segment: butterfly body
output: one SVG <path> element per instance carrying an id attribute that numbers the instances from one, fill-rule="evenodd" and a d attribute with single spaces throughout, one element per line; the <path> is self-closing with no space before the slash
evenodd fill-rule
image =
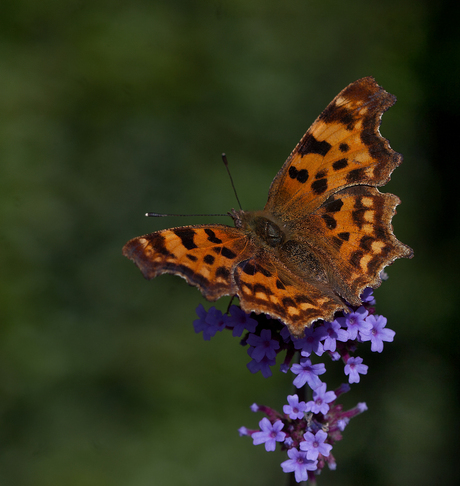
<path id="1" fill-rule="evenodd" d="M 400 199 L 391 194 L 383 194 L 376 188 L 387 183 L 394 168 L 401 163 L 402 157 L 391 149 L 387 140 L 382 137 L 378 130 L 382 113 L 395 102 L 395 98 L 382 89 L 370 76 L 351 84 L 334 99 L 303 137 L 272 182 L 266 206 L 262 211 L 231 210 L 235 227 L 217 224 L 179 227 L 160 231 L 131 240 L 124 247 L 123 254 L 133 260 L 148 280 L 162 273 L 177 274 L 199 289 L 208 300 L 215 300 L 224 295 L 238 295 L 242 309 L 248 312 L 265 313 L 284 321 L 292 334 L 298 336 L 317 319 L 332 320 L 335 312 L 346 309 L 346 304 L 359 305 L 361 292 L 367 287 L 380 286 L 380 272 L 397 258 L 412 257 L 412 250 L 395 238 L 390 223 Z"/>

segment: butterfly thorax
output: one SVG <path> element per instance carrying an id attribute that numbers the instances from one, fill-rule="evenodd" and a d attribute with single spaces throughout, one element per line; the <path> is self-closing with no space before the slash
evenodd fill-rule
<path id="1" fill-rule="evenodd" d="M 286 241 L 286 235 L 282 228 L 281 223 L 272 216 L 263 211 L 238 211 L 233 209 L 230 215 L 233 218 L 236 228 L 240 229 L 250 237 L 256 237 L 261 245 L 273 248 L 278 247 Z"/>

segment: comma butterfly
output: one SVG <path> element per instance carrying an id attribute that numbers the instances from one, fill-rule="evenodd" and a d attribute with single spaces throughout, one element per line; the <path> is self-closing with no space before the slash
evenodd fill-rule
<path id="1" fill-rule="evenodd" d="M 391 221 L 400 198 L 391 194 L 383 194 L 376 188 L 387 183 L 393 170 L 402 162 L 402 156 L 391 149 L 389 142 L 379 134 L 381 115 L 396 102 L 396 98 L 378 85 L 372 77 L 366 77 L 351 84 L 339 93 L 312 125 L 290 155 L 272 182 L 265 207 L 262 211 L 231 210 L 235 227 L 219 224 L 186 226 L 162 230 L 130 240 L 123 248 L 123 254 L 134 261 L 148 280 L 164 272 L 181 276 L 190 284 L 198 287 L 206 299 L 213 301 L 225 295 L 238 296 L 241 307 L 245 312 L 265 313 L 284 322 L 294 336 L 303 336 L 304 329 L 319 319 L 332 320 L 336 311 L 347 311 L 347 303 L 358 307 L 361 303 L 360 295 L 366 287 L 377 288 L 381 283 L 380 272 L 397 258 L 413 256 L 413 250 L 393 236 Z"/>

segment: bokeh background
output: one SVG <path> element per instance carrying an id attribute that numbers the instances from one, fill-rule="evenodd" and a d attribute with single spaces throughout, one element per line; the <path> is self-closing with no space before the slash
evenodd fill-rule
<path id="1" fill-rule="evenodd" d="M 375 357 L 365 345 L 360 353 L 370 366 L 368 375 L 343 399 L 347 407 L 365 400 L 370 410 L 353 420 L 334 450 L 339 469 L 322 473 L 319 485 L 410 485 L 455 484 L 458 479 L 458 298 L 459 200 L 458 196 L 459 58 L 458 1 L 358 0 L 347 2 L 324 0 L 159 0 L 1 0 L 0 15 L 0 485 L 9 486 L 281 485 L 286 479 L 280 468 L 283 453 L 269 453 L 236 433 L 240 426 L 256 427 L 262 415 L 249 412 L 253 402 L 281 408 L 290 389 L 291 377 L 276 372 L 270 380 L 248 373 L 246 352 L 228 332 L 206 342 L 192 330 L 196 306 L 205 299 L 178 277 L 164 276 L 147 283 L 135 266 L 120 254 L 127 239 L 168 226 L 227 220 L 223 218 L 146 219 L 144 212 L 224 213 L 237 205 L 219 155 L 226 151 L 244 208 L 263 208 L 271 179 L 310 124 L 340 90 L 359 77 L 371 75 L 399 100 L 384 116 L 381 132 L 406 159 L 385 189 L 403 199 L 393 223 L 398 237 L 415 249 L 415 259 L 396 262 L 388 271 L 390 278 L 376 293 L 379 313 L 388 317 L 388 326 L 396 331 L 396 340 Z M 229 300 L 217 303 L 224 310 Z"/>

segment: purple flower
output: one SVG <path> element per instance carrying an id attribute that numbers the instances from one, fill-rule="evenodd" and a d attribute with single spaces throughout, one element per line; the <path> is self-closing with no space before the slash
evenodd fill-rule
<path id="1" fill-rule="evenodd" d="M 357 413 L 361 413 L 368 410 L 367 404 L 364 402 L 359 402 L 356 407 L 357 411 Z"/>
<path id="2" fill-rule="evenodd" d="M 265 357 L 259 362 L 255 361 L 254 359 L 250 361 L 247 365 L 247 367 L 251 373 L 256 373 L 260 370 L 265 379 L 273 375 L 270 367 L 276 364 L 276 359 L 269 359 Z M 248 354 L 251 355 L 251 351 L 255 348 L 248 348 Z"/>
<path id="3" fill-rule="evenodd" d="M 291 335 L 287 326 L 285 326 L 281 329 L 280 334 L 280 335 L 286 343 L 291 341 Z"/>
<path id="4" fill-rule="evenodd" d="M 324 326 L 314 328 L 312 327 L 305 329 L 305 336 L 301 339 L 294 341 L 294 345 L 296 349 L 300 349 L 304 352 L 310 355 L 314 353 L 320 356 L 324 353 L 323 345 L 320 341 L 324 338 L 326 331 L 324 330 Z"/>
<path id="5" fill-rule="evenodd" d="M 348 340 L 355 340 L 357 337 L 359 331 L 364 332 L 370 329 L 371 325 L 364 320 L 368 316 L 368 312 L 362 305 L 355 311 L 350 313 L 336 319 L 339 324 L 343 327 L 346 327 L 348 331 Z"/>
<path id="6" fill-rule="evenodd" d="M 343 432 L 345 428 L 348 424 L 350 420 L 348 417 L 342 417 L 344 418 L 340 418 L 337 422 L 337 426 L 339 429 L 339 430 Z"/>
<path id="7" fill-rule="evenodd" d="M 349 375 L 349 383 L 358 383 L 360 380 L 360 374 L 367 375 L 368 366 L 363 364 L 362 365 L 363 359 L 359 357 L 353 358 L 355 357 L 350 357 L 347 361 L 344 371 L 345 371 L 345 375 Z"/>
<path id="8" fill-rule="evenodd" d="M 284 440 L 284 445 L 289 448 L 293 445 L 294 441 L 292 437 L 286 437 L 285 442 Z"/>
<path id="9" fill-rule="evenodd" d="M 285 426 L 281 420 L 278 420 L 272 425 L 268 418 L 264 417 L 259 423 L 260 431 L 252 434 L 253 444 L 257 445 L 265 443 L 266 451 L 274 451 L 276 447 L 276 442 L 283 442 L 286 436 L 285 432 L 280 431 Z"/>
<path id="10" fill-rule="evenodd" d="M 271 339 L 271 331 L 268 329 L 262 329 L 260 336 L 251 333 L 248 337 L 247 342 L 253 348 L 250 354 L 251 358 L 258 362 L 260 362 L 263 358 L 272 359 L 276 358 L 276 351 L 281 347 L 278 341 Z"/>
<path id="11" fill-rule="evenodd" d="M 364 341 L 371 341 L 371 351 L 379 353 L 383 351 L 383 341 L 389 342 L 393 341 L 395 335 L 395 331 L 385 328 L 387 321 L 385 317 L 378 315 L 370 315 L 366 318 L 366 322 L 372 326 L 370 330 L 360 332 L 361 340 Z"/>
<path id="12" fill-rule="evenodd" d="M 307 452 L 307 458 L 313 460 L 317 459 L 319 454 L 327 457 L 332 449 L 332 445 L 324 443 L 328 436 L 328 434 L 322 430 L 318 430 L 315 435 L 311 432 L 306 432 L 303 436 L 305 440 L 300 443 L 300 450 Z"/>
<path id="13" fill-rule="evenodd" d="M 214 307 L 211 307 L 208 312 L 204 308 L 202 304 L 201 304 L 196 308 L 196 312 L 199 317 L 199 319 L 194 320 L 193 325 L 196 333 L 203 332 L 203 336 L 204 340 L 209 340 L 215 335 L 217 331 L 222 331 L 225 327 L 225 323 L 223 317 L 222 312 Z"/>
<path id="14" fill-rule="evenodd" d="M 255 403 L 253 403 L 250 407 L 250 408 L 252 412 L 256 412 L 259 411 L 259 406 Z"/>
<path id="15" fill-rule="evenodd" d="M 308 471 L 315 471 L 317 468 L 317 460 L 309 460 L 306 453 L 299 451 L 294 447 L 288 450 L 287 453 L 290 459 L 283 462 L 281 465 L 282 468 L 285 473 L 295 472 L 295 478 L 297 482 L 308 481 Z"/>
<path id="16" fill-rule="evenodd" d="M 349 339 L 348 330 L 342 329 L 340 323 L 335 320 L 331 322 L 325 322 L 323 327 L 325 331 L 325 339 L 323 345 L 325 351 L 336 352 L 336 340 L 345 342 Z"/>
<path id="17" fill-rule="evenodd" d="M 320 385 L 321 381 L 317 376 L 326 372 L 325 365 L 322 363 L 312 365 L 311 360 L 307 358 L 305 358 L 300 361 L 300 364 L 293 364 L 291 367 L 291 371 L 298 376 L 294 379 L 293 383 L 297 388 L 301 388 L 307 382 L 310 388 L 314 389 Z"/>
<path id="18" fill-rule="evenodd" d="M 361 301 L 372 305 L 375 304 L 375 299 L 373 295 L 373 289 L 369 287 L 367 287 L 363 292 L 360 297 Z"/>
<path id="19" fill-rule="evenodd" d="M 241 436 L 245 436 L 249 435 L 248 429 L 245 427 L 243 426 L 239 428 L 238 431 L 240 438 Z"/>
<path id="20" fill-rule="evenodd" d="M 257 321 L 244 312 L 241 308 L 233 304 L 230 308 L 230 315 L 224 315 L 224 320 L 227 327 L 233 328 L 232 334 L 235 338 L 241 336 L 245 329 L 251 332 L 255 332 L 257 325 Z"/>
<path id="21" fill-rule="evenodd" d="M 298 394 L 293 395 L 289 395 L 287 398 L 289 405 L 284 405 L 283 408 L 284 413 L 294 420 L 303 418 L 306 410 L 306 403 L 303 401 L 299 402 Z"/>
<path id="22" fill-rule="evenodd" d="M 328 412 L 329 408 L 329 403 L 334 401 L 337 397 L 333 391 L 326 392 L 326 383 L 323 383 L 319 386 L 313 390 L 313 400 L 308 402 L 307 403 L 307 411 L 313 412 L 314 414 L 321 413 L 324 415 Z"/>

